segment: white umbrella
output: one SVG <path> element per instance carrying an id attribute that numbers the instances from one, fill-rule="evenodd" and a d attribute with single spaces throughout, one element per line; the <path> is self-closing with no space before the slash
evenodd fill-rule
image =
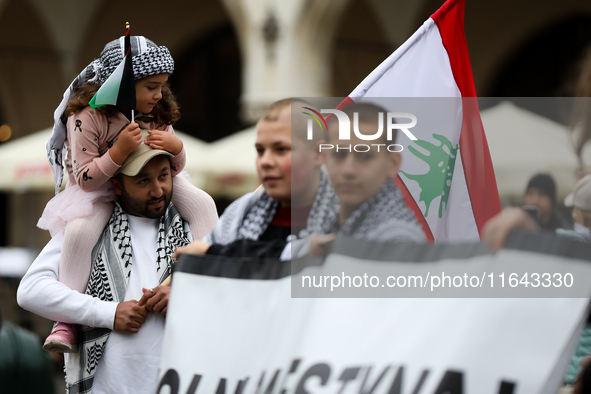
<path id="1" fill-rule="evenodd" d="M 499 192 L 500 198 L 518 198 L 524 196 L 527 183 L 532 176 L 542 172 L 551 174 L 556 183 L 558 199 L 560 201 L 573 190 L 575 182 L 575 170 L 578 165 L 567 127 L 524 109 L 520 108 L 509 102 L 503 102 L 493 107 L 482 111 L 481 115 L 492 160 Z"/>
<path id="2" fill-rule="evenodd" d="M 210 144 L 184 133 L 177 131 L 175 131 L 176 136 L 180 138 L 184 146 L 186 157 L 186 162 L 184 170 L 189 174 L 193 184 L 198 187 L 204 189 L 206 178 L 204 171 L 208 165 L 211 165 Z"/>
<path id="3" fill-rule="evenodd" d="M 204 187 L 210 194 L 234 198 L 255 190 L 258 186 L 258 180 L 255 162 L 257 154 L 254 146 L 256 138 L 256 127 L 251 127 L 233 134 L 210 144 L 210 150 L 208 153 L 209 164 L 205 165 L 203 170 L 207 178 Z"/>
<path id="4" fill-rule="evenodd" d="M 51 133 L 51 129 L 49 128 L 38 132 L 6 142 L 0 146 L 0 190 L 16 192 L 22 192 L 30 190 L 53 190 L 54 186 L 53 172 L 48 162 L 47 158 L 46 145 Z"/>
<path id="5" fill-rule="evenodd" d="M 256 135 L 256 127 L 252 126 L 212 143 L 212 154 L 219 159 L 223 159 L 216 163 L 215 167 L 209 169 L 211 173 L 220 173 L 239 172 L 247 174 L 252 174 L 256 175 L 256 169 L 255 162 L 257 154 L 255 147 Z"/>
<path id="6" fill-rule="evenodd" d="M 51 133 L 51 127 L 11 141 L 0 146 L 0 190 L 15 192 L 46 190 L 54 190 L 54 182 L 53 173 L 47 159 L 46 145 Z M 183 141 L 187 158 L 186 168 L 194 184 L 200 188 L 204 183 L 204 174 L 198 169 L 203 169 L 202 161 L 211 165 L 208 160 L 209 144 L 182 132 L 175 131 L 176 135 Z"/>

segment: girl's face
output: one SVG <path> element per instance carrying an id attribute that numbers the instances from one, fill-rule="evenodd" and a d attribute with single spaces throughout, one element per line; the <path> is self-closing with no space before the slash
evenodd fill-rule
<path id="1" fill-rule="evenodd" d="M 136 81 L 135 83 L 136 89 L 136 110 L 145 114 L 151 113 L 157 103 L 162 97 L 162 88 L 167 81 L 170 74 L 164 73 L 146 77 Z"/>

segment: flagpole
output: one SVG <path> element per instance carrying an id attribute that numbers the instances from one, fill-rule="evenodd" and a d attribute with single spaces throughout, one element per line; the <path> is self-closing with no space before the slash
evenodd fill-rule
<path id="1" fill-rule="evenodd" d="M 129 44 L 130 34 L 130 26 L 129 22 L 126 22 L 126 43 L 125 52 L 125 56 L 126 58 L 128 54 L 131 58 L 131 45 L 127 45 Z M 131 122 L 134 123 L 134 108 L 132 108 L 131 111 Z"/>

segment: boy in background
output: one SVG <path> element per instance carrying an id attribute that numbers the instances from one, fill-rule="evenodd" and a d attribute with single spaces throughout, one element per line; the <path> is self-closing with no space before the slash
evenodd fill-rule
<path id="1" fill-rule="evenodd" d="M 379 126 L 379 116 L 383 117 L 382 125 L 386 125 L 385 117 L 388 111 L 374 104 L 363 103 L 349 105 L 341 110 L 350 118 L 351 139 L 346 141 L 339 140 L 339 123 L 333 116 L 328 122 L 328 147 L 334 147 L 322 150 L 330 180 L 340 205 L 338 213 L 328 225 L 329 234 L 312 239 L 310 254 L 315 255 L 325 255 L 326 244 L 338 234 L 366 240 L 382 242 L 426 242 L 426 237 L 414 214 L 406 205 L 405 199 L 393 181 L 401 164 L 401 156 L 399 152 L 390 151 L 386 148 L 396 142 L 396 129 L 392 133 L 392 140 L 387 140 L 387 135 L 384 131 L 380 139 L 369 142 L 358 138 L 353 131 L 354 117 L 358 116 L 358 128 L 360 133 L 366 135 L 375 134 Z M 353 148 L 358 144 L 358 149 Z"/>
<path id="2" fill-rule="evenodd" d="M 256 160 L 257 172 L 262 186 L 260 190 L 244 195 L 229 206 L 212 232 L 201 241 L 195 241 L 186 247 L 177 249 L 175 257 L 183 253 L 234 256 L 291 258 L 291 242 L 305 238 L 312 234 L 321 234 L 327 231 L 327 224 L 332 222 L 337 213 L 337 202 L 327 176 L 321 169 L 323 158 L 317 146 L 326 138 L 315 125 L 312 140 L 307 139 L 307 117 L 302 113 L 310 104 L 300 99 L 283 99 L 272 104 L 262 116 L 257 124 L 257 135 L 255 145 L 258 154 Z"/>

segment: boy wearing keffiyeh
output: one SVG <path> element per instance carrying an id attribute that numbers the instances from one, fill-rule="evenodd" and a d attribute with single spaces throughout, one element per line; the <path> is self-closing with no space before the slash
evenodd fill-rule
<path id="1" fill-rule="evenodd" d="M 381 138 L 369 144 L 355 135 L 351 129 L 351 139 L 346 142 L 350 146 L 363 144 L 369 147 L 369 151 L 363 152 L 352 149 L 338 149 L 324 150 L 326 165 L 331 183 L 339 201 L 339 212 L 329 225 L 329 232 L 367 240 L 383 242 L 424 242 L 426 239 L 423 231 L 412 211 L 408 208 L 400 191 L 393 181 L 401 164 L 401 156 L 399 152 L 389 152 L 385 146 L 394 144 L 396 138 L 395 129 L 391 141 L 386 140 L 386 132 L 383 133 Z M 378 127 L 379 115 L 385 118 L 387 110 L 373 104 L 362 103 L 349 105 L 341 110 L 352 120 L 357 113 L 360 133 L 367 135 L 375 134 Z M 339 123 L 332 117 L 328 124 L 328 142 L 332 145 L 345 145 L 344 141 L 339 141 Z M 313 254 L 322 254 L 322 245 L 333 237 L 321 237 L 312 242 Z M 354 127 L 353 120 L 350 127 Z"/>
<path id="2" fill-rule="evenodd" d="M 244 195 L 229 206 L 212 232 L 201 241 L 194 241 L 191 245 L 179 249 L 176 253 L 208 254 L 245 257 L 271 257 L 285 259 L 291 259 L 291 249 L 285 246 L 295 240 L 304 239 L 313 234 L 321 234 L 326 232 L 326 226 L 337 213 L 337 202 L 327 176 L 321 169 L 323 160 L 317 147 L 325 136 L 317 128 L 313 139 L 309 141 L 306 137 L 307 117 L 302 114 L 302 109 L 311 105 L 299 99 L 285 99 L 272 104 L 261 117 L 257 125 L 257 136 L 254 147 L 258 153 L 256 162 L 258 175 L 262 185 L 260 190 Z"/>

